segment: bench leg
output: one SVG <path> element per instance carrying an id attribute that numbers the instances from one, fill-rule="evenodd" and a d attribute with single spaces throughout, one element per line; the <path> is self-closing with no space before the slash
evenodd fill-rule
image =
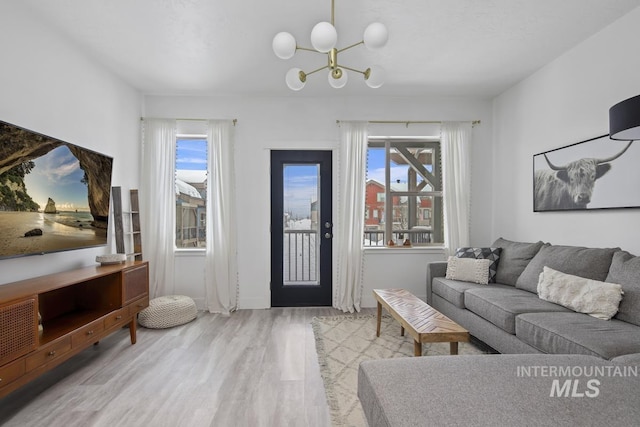
<path id="1" fill-rule="evenodd" d="M 414 356 L 418 357 L 421 356 L 422 356 L 422 343 L 417 341 L 414 341 Z"/>
<path id="2" fill-rule="evenodd" d="M 377 302 L 377 325 L 376 336 L 378 337 L 380 336 L 381 322 L 381 316 L 382 306 L 380 302 Z"/>
<path id="3" fill-rule="evenodd" d="M 450 342 L 450 354 L 453 355 L 458 355 L 458 342 Z"/>
<path id="4" fill-rule="evenodd" d="M 405 330 L 403 326 L 401 324 L 401 336 L 404 336 L 405 332 Z"/>

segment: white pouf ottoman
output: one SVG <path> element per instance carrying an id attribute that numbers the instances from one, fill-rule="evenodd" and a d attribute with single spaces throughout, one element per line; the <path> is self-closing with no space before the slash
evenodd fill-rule
<path id="1" fill-rule="evenodd" d="M 197 316 L 197 309 L 194 301 L 189 296 L 173 295 L 155 298 L 149 301 L 149 306 L 141 311 L 138 316 L 138 321 L 142 327 L 157 329 L 168 328 L 184 324 L 194 320 Z"/>

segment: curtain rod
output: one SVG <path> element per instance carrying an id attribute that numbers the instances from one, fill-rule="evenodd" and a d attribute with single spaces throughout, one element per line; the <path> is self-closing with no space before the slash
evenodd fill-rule
<path id="1" fill-rule="evenodd" d="M 366 123 L 373 124 L 405 124 L 406 128 L 411 124 L 442 124 L 444 121 L 405 121 L 383 120 L 371 120 Z M 471 122 L 472 126 L 480 124 L 482 120 L 473 120 L 469 122 Z M 341 124 L 341 120 L 336 120 L 336 124 Z"/>
<path id="2" fill-rule="evenodd" d="M 186 118 L 176 118 L 170 120 L 183 121 L 207 121 L 211 119 L 206 119 Z M 144 121 L 146 119 L 166 119 L 166 118 L 146 117 L 140 117 L 140 121 Z M 233 125 L 234 127 L 237 123 L 239 119 L 232 119 Z"/>

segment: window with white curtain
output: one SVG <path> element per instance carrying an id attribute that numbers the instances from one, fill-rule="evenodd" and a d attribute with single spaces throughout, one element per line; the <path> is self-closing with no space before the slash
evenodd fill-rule
<path id="1" fill-rule="evenodd" d="M 381 215 L 371 215 L 365 221 L 364 246 L 386 246 L 391 240 L 396 245 L 401 245 L 407 240 L 414 246 L 442 245 L 444 240 L 442 189 L 441 151 L 439 138 L 376 137 L 370 136 L 368 143 L 368 151 L 366 193 L 366 210 L 379 211 Z"/>
<path id="2" fill-rule="evenodd" d="M 201 135 L 178 135 L 176 141 L 176 168 L 175 172 L 176 210 L 175 222 L 176 226 L 175 241 L 176 248 L 198 248 L 204 250 L 206 246 L 206 206 L 207 184 L 207 139 Z"/>

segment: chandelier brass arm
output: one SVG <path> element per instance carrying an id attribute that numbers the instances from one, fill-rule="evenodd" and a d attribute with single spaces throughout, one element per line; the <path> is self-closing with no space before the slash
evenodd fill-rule
<path id="1" fill-rule="evenodd" d="M 359 73 L 364 75 L 365 79 L 368 79 L 369 76 L 371 72 L 371 71 L 370 67 L 363 71 L 348 67 L 343 65 L 339 65 L 339 67 L 347 70 Z"/>
<path id="2" fill-rule="evenodd" d="M 348 46 L 338 50 L 336 51 L 339 53 L 347 50 L 362 44 L 364 44 L 364 40 L 361 40 L 361 41 Z"/>
<path id="3" fill-rule="evenodd" d="M 316 53 L 323 53 L 311 48 L 310 48 L 299 46 L 296 45 L 295 49 L 297 50 L 301 50 L 308 51 Z"/>

